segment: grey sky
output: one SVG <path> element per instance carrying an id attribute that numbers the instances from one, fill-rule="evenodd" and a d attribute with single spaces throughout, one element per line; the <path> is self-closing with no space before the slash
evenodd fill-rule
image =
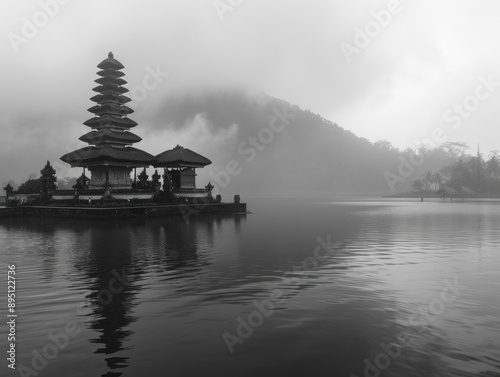
<path id="1" fill-rule="evenodd" d="M 161 72 L 159 80 L 146 82 L 153 89 L 135 106 L 136 112 L 130 117 L 140 124 L 135 131 L 145 140 L 137 146 L 154 154 L 180 143 L 197 147 L 204 132 L 194 127 L 182 132 L 168 130 L 160 135 L 156 130 L 164 125 L 151 125 L 147 115 L 156 112 L 165 96 L 207 88 L 244 87 L 267 93 L 316 112 L 361 136 L 373 141 L 384 138 L 399 147 L 416 147 L 415 140 L 427 139 L 436 128 L 441 128 L 449 141 L 465 141 L 475 149 L 479 142 L 483 151 L 500 148 L 497 129 L 500 109 L 500 86 L 480 89 L 477 104 L 470 97 L 465 105 L 473 109 L 454 121 L 444 121 L 443 116 L 475 93 L 482 80 L 500 82 L 500 55 L 498 51 L 500 3 L 493 1 L 419 1 L 401 0 L 396 12 L 377 32 L 373 11 L 386 16 L 392 1 L 362 1 L 220 0 L 159 1 L 155 0 L 74 0 L 43 10 L 41 4 L 52 4 L 58 0 L 25 1 L 3 0 L 0 4 L 1 97 L 0 108 L 1 145 L 0 156 L 0 181 L 24 179 L 31 172 L 38 172 L 46 158 L 56 162 L 61 155 L 82 145 L 77 139 L 89 130 L 81 124 L 92 116 L 88 111 L 98 64 L 111 50 L 125 66 L 125 77 L 131 90 L 141 85 L 151 70 Z M 13 33 L 23 38 L 25 19 L 42 25 L 45 21 L 40 12 L 53 12 L 45 26 L 18 44 L 12 42 Z M 373 34 L 367 47 L 359 48 L 354 43 L 358 28 L 364 30 L 371 25 Z M 235 4 L 232 10 L 219 15 L 213 3 Z M 343 42 L 359 49 L 347 59 L 341 48 Z M 219 141 L 214 137 L 211 149 L 216 149 Z"/>

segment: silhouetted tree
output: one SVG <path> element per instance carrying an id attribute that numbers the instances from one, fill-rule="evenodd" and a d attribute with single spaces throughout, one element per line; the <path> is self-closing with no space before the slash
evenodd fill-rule
<path id="1" fill-rule="evenodd" d="M 463 185 L 469 185 L 470 176 L 467 165 L 463 159 L 459 158 L 451 167 L 449 183 L 455 187 L 459 187 Z"/>
<path id="2" fill-rule="evenodd" d="M 41 180 L 39 179 L 28 179 L 27 181 L 23 183 L 19 186 L 18 191 L 20 193 L 39 193 L 42 191 L 42 187 Z"/>
<path id="3" fill-rule="evenodd" d="M 437 190 L 438 190 L 442 187 L 444 182 L 444 178 L 443 174 L 439 172 L 435 172 L 433 176 L 433 182 L 435 185 L 434 189 Z"/>
<path id="4" fill-rule="evenodd" d="M 431 171 L 427 170 L 424 174 L 423 178 L 422 179 L 426 190 L 432 190 L 433 178 L 433 174 Z"/>
<path id="5" fill-rule="evenodd" d="M 149 176 L 147 175 L 146 168 L 144 168 L 142 172 L 139 174 L 138 179 L 137 187 L 141 189 L 146 189 L 150 187 L 150 185 Z"/>
<path id="6" fill-rule="evenodd" d="M 166 171 L 165 169 L 165 172 L 163 176 L 163 189 L 165 197 L 166 198 L 171 201 L 175 200 L 175 196 L 173 192 L 174 186 L 174 185 L 170 177 Z"/>
<path id="7" fill-rule="evenodd" d="M 424 182 L 420 179 L 417 179 L 413 181 L 412 184 L 411 183 L 413 189 L 418 192 L 424 191 L 425 187 L 425 186 Z"/>
<path id="8" fill-rule="evenodd" d="M 495 178 L 499 178 L 500 176 L 500 162 L 499 158 L 495 155 L 492 155 L 488 161 L 486 163 L 486 168 L 488 173 L 490 177 Z"/>
<path id="9" fill-rule="evenodd" d="M 41 173 L 40 181 L 42 194 L 46 196 L 50 196 L 53 191 L 57 190 L 56 182 L 57 182 L 56 172 L 51 165 L 48 160 L 44 168 L 40 171 Z"/>
<path id="10" fill-rule="evenodd" d="M 157 168 L 152 176 L 152 185 L 156 190 L 156 188 L 161 186 L 161 185 L 160 181 L 161 177 L 157 170 Z"/>

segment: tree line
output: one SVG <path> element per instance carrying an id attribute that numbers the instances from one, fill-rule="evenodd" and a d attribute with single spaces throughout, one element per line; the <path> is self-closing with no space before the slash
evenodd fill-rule
<path id="1" fill-rule="evenodd" d="M 486 158 L 479 152 L 475 155 L 466 154 L 468 147 L 466 143 L 448 143 L 439 148 L 447 154 L 449 163 L 435 171 L 427 170 L 418 178 L 412 181 L 411 186 L 414 191 L 419 192 L 434 192 L 446 187 L 450 187 L 456 189 L 467 188 L 474 191 L 478 194 L 496 195 L 500 194 L 500 160 L 499 151 L 495 150 L 490 152 Z"/>

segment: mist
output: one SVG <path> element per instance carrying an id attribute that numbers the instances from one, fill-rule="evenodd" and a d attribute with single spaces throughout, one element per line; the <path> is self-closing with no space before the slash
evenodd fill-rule
<path id="1" fill-rule="evenodd" d="M 268 97 L 282 99 L 291 105 L 311 112 L 371 143 L 385 139 L 401 150 L 418 147 L 437 127 L 445 130 L 448 141 L 461 141 L 488 151 L 500 149 L 495 140 L 499 98 L 497 88 L 499 55 L 494 47 L 499 26 L 494 17 L 500 5 L 486 0 L 479 6 L 470 1 L 456 1 L 446 5 L 429 1 L 416 2 L 402 1 L 384 22 L 376 20 L 388 14 L 389 3 L 384 1 L 341 2 L 321 1 L 243 1 L 222 11 L 211 1 L 77 1 L 46 1 L 35 2 L 4 1 L 0 6 L 2 66 L 0 77 L 2 84 L 0 124 L 2 132 L 0 155 L 0 181 L 22 181 L 40 170 L 46 160 L 52 161 L 60 177 L 76 176 L 81 173 L 59 161 L 59 156 L 85 145 L 77 138 L 89 130 L 82 123 L 91 117 L 88 111 L 98 64 L 111 50 L 123 64 L 135 112 L 131 117 L 140 124 L 133 130 L 144 139 L 137 147 L 155 154 L 180 144 L 204 154 L 215 163 L 200 171 L 198 179 L 202 184 L 226 167 L 229 161 L 236 160 L 243 170 L 226 188 L 237 190 L 287 190 L 293 182 L 327 180 L 316 187 L 294 188 L 289 190 L 347 190 L 364 185 L 354 178 L 363 174 L 361 170 L 350 170 L 333 186 L 326 177 L 335 175 L 345 156 L 333 154 L 328 149 L 342 150 L 329 132 L 295 124 L 275 137 L 250 163 L 236 150 L 240 144 L 267 126 L 273 110 Z M 444 119 L 445 113 L 474 94 L 480 79 L 492 78 L 494 91 L 473 110 L 462 116 L 459 129 Z M 234 92 L 241 93 L 255 114 L 236 114 L 226 100 L 226 107 L 212 107 L 210 113 L 193 104 Z M 382 24 L 378 33 L 363 48 L 356 47 L 356 38 L 374 20 Z M 265 184 L 250 173 L 267 167 L 277 166 Z M 369 165 L 361 146 L 350 159 L 358 161 L 351 169 Z M 388 189 L 378 169 L 375 179 L 384 185 L 374 184 L 377 192 Z M 355 46 L 357 52 L 346 57 L 344 45 Z M 398 165 L 397 156 L 386 165 L 384 171 Z M 319 180 L 303 176 L 315 170 Z M 258 124 L 244 121 L 253 117 L 260 119 Z M 324 144 L 324 149 L 315 144 L 318 139 Z M 183 105 L 191 112 L 183 112 Z"/>

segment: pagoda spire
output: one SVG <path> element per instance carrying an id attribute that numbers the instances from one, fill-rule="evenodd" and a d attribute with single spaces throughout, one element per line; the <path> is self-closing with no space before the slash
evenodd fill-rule
<path id="1" fill-rule="evenodd" d="M 84 141 L 92 145 L 111 144 L 116 146 L 121 145 L 130 145 L 141 140 L 141 138 L 127 131 L 138 124 L 127 117 L 134 111 L 124 104 L 132 100 L 122 94 L 129 91 L 124 86 L 127 82 L 121 78 L 124 74 L 120 71 L 125 67 L 120 62 L 115 59 L 113 53 L 109 51 L 108 58 L 102 61 L 98 66 L 102 71 L 98 72 L 99 77 L 94 81 L 99 85 L 92 90 L 99 94 L 90 99 L 97 104 L 87 110 L 96 116 L 83 123 L 95 130 L 81 137 L 80 140 Z"/>
<path id="2" fill-rule="evenodd" d="M 91 90 L 98 93 L 89 99 L 96 104 L 87 110 L 95 116 L 83 123 L 93 130 L 79 138 L 90 145 L 65 155 L 60 158 L 74 167 L 87 167 L 92 174 L 90 186 L 97 187 L 102 187 L 104 183 L 117 187 L 127 188 L 131 186 L 130 173 L 132 168 L 150 166 L 155 160 L 155 156 L 131 146 L 143 139 L 128 130 L 138 124 L 127 116 L 135 112 L 125 104 L 132 100 L 123 94 L 129 91 L 124 85 L 128 83 L 123 78 L 124 65 L 114 58 L 113 52 L 109 52 L 107 58 L 96 66 L 100 69 L 97 73 L 98 77 L 95 81 L 98 85 Z"/>

